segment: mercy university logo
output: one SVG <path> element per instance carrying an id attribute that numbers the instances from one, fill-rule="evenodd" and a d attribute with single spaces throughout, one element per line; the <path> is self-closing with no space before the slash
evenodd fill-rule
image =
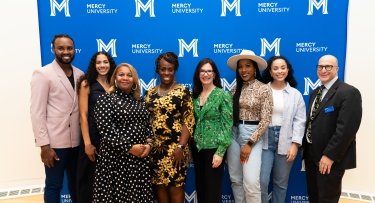
<path id="1" fill-rule="evenodd" d="M 190 203 L 194 203 L 198 202 L 197 199 L 196 191 L 194 190 L 189 196 L 185 191 L 185 200 Z"/>
<path id="2" fill-rule="evenodd" d="M 148 9 L 149 11 L 149 16 L 151 17 L 155 17 L 154 8 L 154 0 L 150 0 L 145 4 L 143 4 L 141 0 L 135 0 L 136 12 L 135 17 L 140 17 L 141 15 L 141 8 L 145 13 Z"/>
<path id="3" fill-rule="evenodd" d="M 118 39 L 111 39 L 108 44 L 106 44 L 101 40 L 103 39 L 96 39 L 97 43 L 97 45 L 98 49 L 96 50 L 100 51 L 104 50 L 106 52 L 111 53 L 112 58 L 113 57 L 117 57 L 116 50 L 116 40 Z"/>
<path id="4" fill-rule="evenodd" d="M 280 44 L 281 38 L 277 38 L 270 44 L 265 38 L 261 38 L 261 52 L 260 56 L 264 57 L 266 54 L 266 49 L 271 52 L 273 49 L 274 51 L 274 55 L 279 56 L 280 54 Z"/>
<path id="5" fill-rule="evenodd" d="M 318 88 L 321 84 L 321 81 L 318 79 L 315 83 L 311 81 L 312 80 L 308 77 L 304 77 L 305 84 L 304 88 L 304 92 L 303 95 L 309 95 L 310 93 L 310 89 L 314 90 L 314 89 Z"/>
<path id="6" fill-rule="evenodd" d="M 56 16 L 56 8 L 60 13 L 64 8 L 65 17 L 71 17 L 69 11 L 69 0 L 61 0 L 63 1 L 59 4 L 56 0 L 50 0 L 50 16 Z"/>
<path id="7" fill-rule="evenodd" d="M 240 9 L 240 0 L 235 0 L 231 3 L 230 3 L 226 0 L 222 0 L 222 3 L 221 16 L 226 16 L 226 10 L 228 9 L 229 11 L 233 11 L 234 8 L 235 10 L 235 15 L 237 16 L 241 16 Z"/>
<path id="8" fill-rule="evenodd" d="M 187 50 L 185 51 L 190 52 L 193 48 L 193 57 L 196 57 L 200 56 L 198 54 L 198 39 L 194 39 L 189 43 L 191 44 L 187 44 L 183 39 L 178 39 L 179 43 L 179 57 L 184 57 L 184 50 Z"/>
<path id="9" fill-rule="evenodd" d="M 327 15 L 328 13 L 328 0 L 322 0 L 318 2 L 315 0 L 309 0 L 308 12 L 307 15 L 313 15 L 313 10 L 314 6 L 318 11 L 322 6 L 322 14 Z"/>

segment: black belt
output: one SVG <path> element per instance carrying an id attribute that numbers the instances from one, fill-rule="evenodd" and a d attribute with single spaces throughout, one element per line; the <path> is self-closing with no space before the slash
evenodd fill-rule
<path id="1" fill-rule="evenodd" d="M 251 121 L 239 120 L 238 124 L 242 124 L 253 125 L 258 125 L 259 123 L 259 121 Z"/>

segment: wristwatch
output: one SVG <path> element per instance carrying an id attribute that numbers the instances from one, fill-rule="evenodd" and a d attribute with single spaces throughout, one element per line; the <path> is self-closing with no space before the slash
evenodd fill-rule
<path id="1" fill-rule="evenodd" d="M 183 149 L 185 146 L 181 144 L 177 144 L 179 145 L 177 147 L 181 149 Z"/>

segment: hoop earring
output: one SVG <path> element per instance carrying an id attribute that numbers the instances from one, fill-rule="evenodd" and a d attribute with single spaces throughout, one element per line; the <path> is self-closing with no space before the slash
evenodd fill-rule
<path id="1" fill-rule="evenodd" d="M 256 78 L 256 71 L 254 74 L 254 78 Z"/>
<path id="2" fill-rule="evenodd" d="M 115 87 L 118 88 L 117 83 L 116 79 L 115 81 L 114 79 Z"/>
<path id="3" fill-rule="evenodd" d="M 138 85 L 136 83 L 134 88 L 134 84 L 131 89 L 134 91 L 138 88 Z"/>

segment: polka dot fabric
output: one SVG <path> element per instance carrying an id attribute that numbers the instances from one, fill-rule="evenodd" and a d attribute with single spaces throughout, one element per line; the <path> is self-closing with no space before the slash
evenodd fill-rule
<path id="1" fill-rule="evenodd" d="M 106 94 L 100 97 L 95 107 L 95 116 L 101 138 L 99 155 L 94 184 L 94 203 L 107 203 L 111 202 L 122 203 L 149 203 L 153 202 L 153 196 L 151 182 L 151 173 L 149 157 L 139 158 L 127 152 L 135 144 L 145 144 L 147 139 L 152 137 L 152 131 L 149 122 L 149 114 L 143 103 L 135 100 L 132 96 L 118 90 L 111 94 Z"/>

